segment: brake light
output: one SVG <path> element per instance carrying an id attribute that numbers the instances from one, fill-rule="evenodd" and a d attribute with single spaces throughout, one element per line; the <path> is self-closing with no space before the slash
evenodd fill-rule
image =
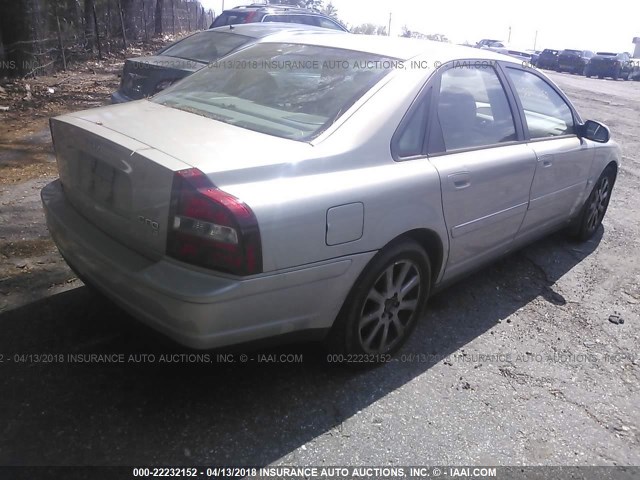
<path id="1" fill-rule="evenodd" d="M 251 209 L 237 198 L 217 188 L 200 170 L 194 168 L 176 172 L 174 176 L 169 218 L 167 242 L 167 255 L 184 262 L 210 269 L 241 275 L 250 275 L 262 272 L 262 261 L 261 240 L 257 220 Z"/>
<path id="2" fill-rule="evenodd" d="M 244 23 L 252 23 L 258 20 L 254 20 L 257 14 L 257 11 L 251 11 L 253 12 L 249 12 L 247 16 L 245 18 Z"/>

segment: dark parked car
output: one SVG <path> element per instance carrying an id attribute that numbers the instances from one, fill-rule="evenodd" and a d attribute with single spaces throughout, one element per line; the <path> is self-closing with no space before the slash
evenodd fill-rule
<path id="1" fill-rule="evenodd" d="M 193 34 L 159 51 L 156 55 L 126 59 L 119 89 L 111 95 L 111 103 L 120 103 L 145 98 L 161 91 L 184 77 L 188 76 L 212 62 L 260 39 L 284 31 L 301 31 L 320 30 L 322 28 L 297 24 L 285 24 L 279 23 L 255 24 L 221 27 Z"/>
<path id="2" fill-rule="evenodd" d="M 224 11 L 213 21 L 210 28 L 232 25 L 261 22 L 271 22 L 292 23 L 301 24 L 336 30 L 347 31 L 347 28 L 334 19 L 317 11 L 313 10 L 281 5 L 251 4 L 253 5 L 240 6 Z"/>
<path id="3" fill-rule="evenodd" d="M 629 53 L 623 53 L 597 52 L 587 65 L 584 72 L 586 77 L 597 76 L 600 78 L 609 77 L 615 80 L 621 78 L 628 80 L 633 70 L 633 65 Z"/>
<path id="4" fill-rule="evenodd" d="M 528 50 L 527 53 L 529 53 L 531 57 L 530 59 L 530 63 L 535 66 L 537 65 L 538 60 L 541 53 L 541 51 L 537 50 Z"/>
<path id="5" fill-rule="evenodd" d="M 544 69 L 553 70 L 557 70 L 558 66 L 558 60 L 559 50 L 551 49 L 544 49 L 539 55 L 535 64 L 537 68 Z"/>
<path id="6" fill-rule="evenodd" d="M 586 66 L 590 60 L 594 55 L 594 53 L 588 50 L 579 50 L 567 49 L 560 52 L 558 56 L 558 62 L 557 71 L 561 72 L 565 71 L 582 75 L 584 72 Z"/>

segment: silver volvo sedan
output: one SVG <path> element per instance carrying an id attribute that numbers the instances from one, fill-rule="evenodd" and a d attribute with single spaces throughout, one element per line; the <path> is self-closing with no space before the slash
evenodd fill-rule
<path id="1" fill-rule="evenodd" d="M 582 119 L 565 95 L 543 74 L 495 52 L 417 40 L 327 33 L 281 33 L 240 50 L 149 99 L 64 115 L 50 120 L 60 177 L 41 191 L 49 230 L 65 259 L 80 277 L 146 323 L 192 348 L 212 348 L 287 334 L 304 333 L 325 339 L 334 352 L 387 356 L 399 348 L 423 313 L 430 293 L 449 282 L 552 231 L 566 227 L 578 239 L 588 239 L 602 223 L 616 178 L 621 152 L 604 125 Z"/>

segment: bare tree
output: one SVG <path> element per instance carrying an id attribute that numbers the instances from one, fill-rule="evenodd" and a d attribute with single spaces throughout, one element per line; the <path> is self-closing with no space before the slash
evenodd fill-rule
<path id="1" fill-rule="evenodd" d="M 162 35 L 163 31 L 163 0 L 156 0 L 155 17 L 155 27 L 154 31 L 155 35 Z"/>
<path id="2" fill-rule="evenodd" d="M 94 47 L 95 24 L 94 21 L 93 14 L 95 6 L 94 0 L 84 0 L 84 24 L 85 44 L 87 51 L 92 51 Z"/>
<path id="3" fill-rule="evenodd" d="M 387 36 L 387 28 L 386 26 L 371 24 L 373 23 L 366 23 L 355 27 L 352 29 L 352 33 L 357 34 Z"/>
<path id="4" fill-rule="evenodd" d="M 0 0 L 0 34 L 2 38 L 1 43 L 5 53 L 5 59 L 0 66 L 0 72 L 12 77 L 20 76 L 30 72 L 36 68 L 38 64 L 36 53 L 36 32 L 31 23 L 32 15 L 34 11 L 34 0 L 15 1 L 11 0 Z"/>

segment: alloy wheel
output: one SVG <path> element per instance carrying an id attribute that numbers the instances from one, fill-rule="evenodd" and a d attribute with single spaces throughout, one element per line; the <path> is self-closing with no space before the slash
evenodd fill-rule
<path id="1" fill-rule="evenodd" d="M 593 231 L 599 226 L 603 219 L 608 205 L 611 189 L 611 183 L 609 177 L 603 176 L 600 180 L 595 190 L 587 211 L 587 228 L 589 232 Z"/>
<path id="2" fill-rule="evenodd" d="M 368 353 L 384 353 L 392 350 L 395 345 L 403 339 L 405 331 L 419 308 L 419 302 L 422 285 L 421 270 L 413 261 L 406 259 L 397 261 L 387 267 L 373 284 L 363 304 L 358 325 L 358 333 L 361 346 Z"/>

